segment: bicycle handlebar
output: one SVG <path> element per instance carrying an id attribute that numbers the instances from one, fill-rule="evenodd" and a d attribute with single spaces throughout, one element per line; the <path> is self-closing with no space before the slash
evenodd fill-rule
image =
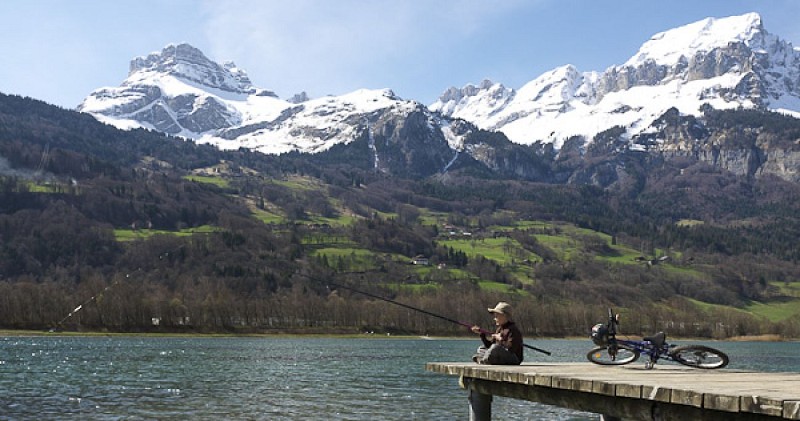
<path id="1" fill-rule="evenodd" d="M 609 334 L 615 335 L 616 333 L 616 328 L 619 324 L 619 314 L 614 314 L 613 310 L 610 306 L 608 309 L 608 321 L 607 325 L 609 332 Z"/>

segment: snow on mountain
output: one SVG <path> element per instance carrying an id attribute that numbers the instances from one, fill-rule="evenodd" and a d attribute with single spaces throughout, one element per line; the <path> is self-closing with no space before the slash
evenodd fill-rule
<path id="1" fill-rule="evenodd" d="M 618 125 L 626 129 L 626 136 L 633 142 L 671 107 L 683 114 L 699 116 L 704 105 L 724 110 L 741 107 L 778 110 L 800 116 L 800 50 L 766 31 L 757 13 L 718 19 L 710 18 L 654 35 L 626 63 L 598 72 L 583 72 L 568 64 L 542 74 L 516 90 L 486 79 L 478 85 L 447 89 L 430 107 L 397 97 L 391 90 L 360 90 L 344 95 L 310 99 L 304 92 L 284 101 L 268 90 L 255 87 L 244 70 L 231 63 L 217 64 L 189 44 L 169 45 L 159 52 L 131 60 L 129 76 L 119 87 L 100 88 L 91 93 L 78 108 L 120 128 L 144 127 L 229 149 L 244 147 L 273 155 L 290 151 L 317 152 L 361 138 L 373 140 L 379 137 L 411 147 L 406 136 L 417 136 L 420 145 L 437 148 L 436 161 L 449 154 L 467 150 L 463 140 L 474 128 L 453 130 L 453 118 L 467 121 L 482 129 L 502 132 L 517 144 L 550 143 L 558 150 L 570 137 L 581 136 L 590 142 L 595 135 Z"/>
<path id="2" fill-rule="evenodd" d="M 231 63 L 220 65 L 208 59 L 197 49 L 187 44 L 166 46 L 160 53 L 153 53 L 145 57 L 137 57 L 131 61 L 128 78 L 118 87 L 103 88 L 93 91 L 79 106 L 77 110 L 95 115 L 100 120 L 125 129 L 137 127 L 144 127 L 183 137 L 197 138 L 206 132 L 237 125 L 250 118 L 276 116 L 288 105 L 269 91 L 254 88 L 245 72 Z"/>
<path id="3" fill-rule="evenodd" d="M 225 149 L 242 147 L 270 154 L 276 154 L 295 150 L 314 153 L 323 151 L 338 143 L 348 143 L 356 138 L 367 126 L 372 114 L 383 112 L 404 116 L 417 109 L 418 103 L 400 99 L 390 90 L 369 90 L 363 89 L 340 96 L 332 96 L 309 100 L 297 105 L 287 102 L 285 107 L 281 108 L 279 113 L 257 115 L 253 112 L 260 109 L 258 103 L 248 102 L 252 107 L 246 121 L 237 126 L 205 134 L 197 140 L 203 143 L 211 143 Z"/>
<path id="4" fill-rule="evenodd" d="M 370 119 L 374 120 L 386 112 L 401 119 L 421 109 L 430 114 L 420 103 L 400 99 L 390 90 L 360 90 L 344 95 L 310 99 L 304 92 L 287 101 L 280 99 L 272 92 L 254 87 L 246 73 L 230 62 L 220 65 L 206 58 L 201 51 L 187 44 L 165 46 L 163 51 L 132 59 L 128 78 L 118 87 L 101 88 L 91 93 L 77 109 L 92 114 L 99 120 L 123 129 L 143 127 L 216 145 L 224 149 L 247 148 L 271 154 L 277 154 L 296 150 L 313 153 L 326 150 L 336 144 L 352 142 L 368 125 Z"/>
<path id="5" fill-rule="evenodd" d="M 650 60 L 662 65 L 674 65 L 684 58 L 693 56 L 698 53 L 708 52 L 718 48 L 725 48 L 730 42 L 740 42 L 747 43 L 763 31 L 760 15 L 756 13 L 748 13 L 748 14 L 721 19 L 708 18 L 674 29 L 656 34 L 643 44 L 639 51 L 622 66 L 636 66 Z"/>
<path id="6" fill-rule="evenodd" d="M 707 104 L 717 109 L 748 108 L 765 108 L 800 115 L 800 50 L 766 31 L 758 14 L 750 13 L 744 15 L 718 19 L 710 18 L 657 34 L 643 44 L 640 50 L 623 65 L 611 67 L 604 72 L 580 72 L 572 65 L 563 66 L 542 75 L 516 90 L 486 81 L 477 86 L 469 85 L 461 89 L 450 88 L 428 108 L 448 116 L 464 119 L 484 129 L 501 131 L 516 143 L 529 144 L 537 142 L 552 143 L 557 149 L 570 137 L 581 136 L 590 141 L 596 134 L 615 126 L 623 126 L 631 138 L 649 127 L 654 120 L 673 106 L 685 115 L 700 115 L 702 105 Z"/>

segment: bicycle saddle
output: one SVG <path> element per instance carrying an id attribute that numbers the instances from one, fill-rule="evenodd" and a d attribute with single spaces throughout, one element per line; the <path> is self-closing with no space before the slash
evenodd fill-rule
<path id="1" fill-rule="evenodd" d="M 651 336 L 647 336 L 642 339 L 645 341 L 647 341 L 652 343 L 655 347 L 659 347 L 663 346 L 666 340 L 666 334 L 663 332 L 659 332 Z"/>

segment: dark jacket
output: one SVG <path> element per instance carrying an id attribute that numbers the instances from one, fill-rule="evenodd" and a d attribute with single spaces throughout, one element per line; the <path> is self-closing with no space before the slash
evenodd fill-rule
<path id="1" fill-rule="evenodd" d="M 518 357 L 521 363 L 523 360 L 523 338 L 521 333 L 514 322 L 510 321 L 498 327 L 495 333 L 499 333 L 502 339 L 498 343 Z M 494 342 L 493 338 L 488 337 L 484 334 L 481 334 L 481 340 L 486 347 L 490 347 Z"/>

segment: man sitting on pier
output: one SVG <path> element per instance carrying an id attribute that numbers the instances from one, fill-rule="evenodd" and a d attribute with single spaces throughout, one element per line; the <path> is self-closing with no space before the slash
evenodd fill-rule
<path id="1" fill-rule="evenodd" d="M 493 314 L 497 329 L 495 333 L 487 336 L 490 332 L 485 331 L 478 326 L 472 326 L 471 330 L 475 333 L 479 333 L 483 345 L 479 347 L 477 352 L 473 357 L 473 361 L 482 364 L 505 365 L 519 365 L 523 360 L 523 338 L 520 331 L 512 320 L 511 305 L 505 302 L 500 302 L 493 308 L 488 308 L 488 312 Z"/>

